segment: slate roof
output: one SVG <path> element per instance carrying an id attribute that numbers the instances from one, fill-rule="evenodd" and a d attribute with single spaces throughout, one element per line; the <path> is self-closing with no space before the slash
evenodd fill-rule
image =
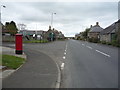
<path id="1" fill-rule="evenodd" d="M 104 29 L 98 25 L 94 25 L 96 26 L 91 27 L 90 32 L 100 32 Z"/>
<path id="2" fill-rule="evenodd" d="M 101 32 L 100 34 L 104 34 L 115 33 L 116 26 L 119 22 L 120 24 L 120 18 L 118 21 L 107 27 L 102 31 Z"/>
<path id="3" fill-rule="evenodd" d="M 116 22 L 115 21 L 115 25 L 117 23 L 120 23 L 120 19 Z"/>
<path id="4" fill-rule="evenodd" d="M 113 24 L 107 27 L 102 31 L 101 32 L 100 34 L 104 34 L 115 33 L 115 23 L 113 23 Z"/>

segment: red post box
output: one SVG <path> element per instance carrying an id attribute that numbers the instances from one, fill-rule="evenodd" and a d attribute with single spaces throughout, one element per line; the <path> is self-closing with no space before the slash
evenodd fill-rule
<path id="1" fill-rule="evenodd" d="M 16 34 L 15 38 L 16 46 L 15 44 L 16 48 L 16 49 L 15 53 L 18 54 L 22 54 L 23 52 L 23 50 L 22 43 L 23 45 L 22 40 L 22 34 Z"/>

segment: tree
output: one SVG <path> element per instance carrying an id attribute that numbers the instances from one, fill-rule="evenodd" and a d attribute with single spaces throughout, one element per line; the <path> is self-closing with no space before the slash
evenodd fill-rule
<path id="1" fill-rule="evenodd" d="M 90 28 L 86 28 L 84 32 L 83 31 L 82 35 L 86 40 L 88 37 L 88 33 L 90 30 Z"/>
<path id="2" fill-rule="evenodd" d="M 7 22 L 5 23 L 5 27 L 6 31 L 12 35 L 15 35 L 16 34 L 18 30 L 15 22 L 13 21 L 9 22 L 11 23 Z"/>

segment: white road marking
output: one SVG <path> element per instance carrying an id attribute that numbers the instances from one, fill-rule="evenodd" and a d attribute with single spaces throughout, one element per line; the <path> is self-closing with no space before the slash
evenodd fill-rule
<path id="1" fill-rule="evenodd" d="M 64 69 L 64 65 L 66 64 L 62 63 L 61 65 L 61 69 Z"/>
<path id="2" fill-rule="evenodd" d="M 85 46 L 88 47 L 90 49 L 91 49 L 93 48 L 89 46 Z"/>
<path id="3" fill-rule="evenodd" d="M 66 55 L 66 52 L 64 52 L 64 55 Z"/>
<path id="4" fill-rule="evenodd" d="M 98 52 L 108 57 L 109 57 L 111 56 L 98 50 L 95 50 Z"/>
<path id="5" fill-rule="evenodd" d="M 63 60 L 64 59 L 67 57 L 63 56 Z"/>
<path id="6" fill-rule="evenodd" d="M 65 51 L 66 53 L 66 50 Z"/>
<path id="7" fill-rule="evenodd" d="M 85 46 L 85 44 L 81 44 L 84 46 Z"/>

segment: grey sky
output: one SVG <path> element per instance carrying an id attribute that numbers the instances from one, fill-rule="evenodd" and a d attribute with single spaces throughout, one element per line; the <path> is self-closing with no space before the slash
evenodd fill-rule
<path id="1" fill-rule="evenodd" d="M 36 30 L 43 30 L 47 31 L 50 24 L 51 17 L 51 13 L 55 11 L 56 15 L 54 15 L 53 26 L 55 29 L 62 31 L 65 35 L 66 36 L 73 36 L 77 33 L 84 31 L 85 28 L 90 27 L 90 25 L 95 25 L 96 22 L 99 22 L 101 27 L 105 28 L 106 27 L 116 21 L 117 21 L 118 17 L 118 3 L 116 2 L 5 2 L 1 4 L 7 5 L 5 6 L 7 7 L 6 9 L 2 8 L 2 22 L 10 21 L 14 20 L 17 24 L 22 23 L 23 23 L 27 25 L 27 29 Z"/>

